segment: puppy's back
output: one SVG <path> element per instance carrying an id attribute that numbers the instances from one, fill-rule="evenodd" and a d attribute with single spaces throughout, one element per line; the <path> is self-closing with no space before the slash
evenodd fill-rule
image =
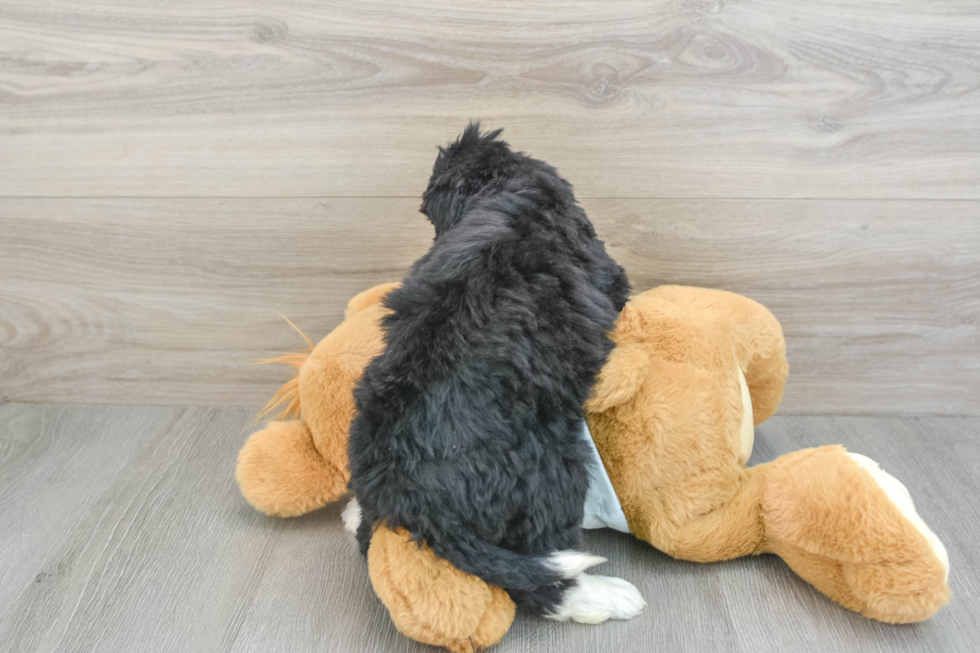
<path id="1" fill-rule="evenodd" d="M 583 503 L 587 487 L 586 448 L 578 436 L 582 404 L 613 343 L 606 337 L 629 292 L 624 273 L 608 256 L 567 184 L 550 166 L 510 150 L 497 137 L 468 134 L 439 155 L 423 207 L 437 228 L 432 249 L 414 265 L 402 286 L 387 296 L 386 350 L 369 365 L 355 394 L 358 413 L 350 439 L 351 481 L 365 518 L 359 537 L 365 549 L 375 520 L 407 529 L 458 567 L 508 589 L 529 591 L 558 582 L 580 563 L 558 562 L 549 555 L 578 546 Z"/>

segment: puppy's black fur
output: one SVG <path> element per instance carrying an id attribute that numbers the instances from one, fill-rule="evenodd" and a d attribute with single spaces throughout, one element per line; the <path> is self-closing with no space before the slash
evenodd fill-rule
<path id="1" fill-rule="evenodd" d="M 376 522 L 404 528 L 458 568 L 507 590 L 518 604 L 536 613 L 551 613 L 573 580 L 565 580 L 545 559 L 550 553 L 579 547 L 586 489 L 588 450 L 580 435 L 583 403 L 613 344 L 607 337 L 630 289 L 623 269 L 609 257 L 567 182 L 548 164 L 511 150 L 494 132 L 481 136 L 478 124 L 471 124 L 455 143 L 440 149 L 421 207 L 437 232 L 431 250 L 416 263 L 402 285 L 384 300 L 391 313 L 383 322 L 387 348 L 368 365 L 355 392 L 356 410 L 349 443 L 352 488 L 363 511 L 357 538 L 364 553 Z"/>

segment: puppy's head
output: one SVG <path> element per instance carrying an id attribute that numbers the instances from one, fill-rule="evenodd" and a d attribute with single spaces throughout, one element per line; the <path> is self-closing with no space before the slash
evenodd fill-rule
<path id="1" fill-rule="evenodd" d="M 440 147 L 428 186 L 423 196 L 421 210 L 434 225 L 437 237 L 452 228 L 462 217 L 469 199 L 494 185 L 499 185 L 512 176 L 527 157 L 519 153 L 512 152 L 507 143 L 498 138 L 502 130 L 497 130 L 481 134 L 478 121 L 469 124 L 456 141 L 445 147 Z"/>

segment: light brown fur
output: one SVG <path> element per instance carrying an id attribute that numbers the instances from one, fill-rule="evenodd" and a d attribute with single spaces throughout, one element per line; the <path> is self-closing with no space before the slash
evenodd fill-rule
<path id="1" fill-rule="evenodd" d="M 614 337 L 617 347 L 585 404 L 589 426 L 633 533 L 674 558 L 708 562 L 761 553 L 779 554 L 799 575 L 839 603 L 866 616 L 888 622 L 904 623 L 927 619 L 949 600 L 942 566 L 924 538 L 896 508 L 873 479 L 838 446 L 795 452 L 750 469 L 738 463 L 741 406 L 737 370 L 743 370 L 749 387 L 756 425 L 770 417 L 780 402 L 788 370 L 781 327 L 771 312 L 752 300 L 724 291 L 669 286 L 653 289 L 632 299 L 621 314 Z"/>
<path id="2" fill-rule="evenodd" d="M 744 372 L 757 425 L 773 414 L 780 402 L 788 369 L 781 326 L 767 309 L 752 300 L 724 291 L 665 286 L 632 297 L 620 317 L 613 338 L 617 344 L 585 404 L 587 421 L 634 535 L 676 558 L 706 562 L 762 553 L 778 554 L 802 577 L 843 606 L 879 620 L 898 623 L 920 621 L 934 614 L 950 598 L 943 568 L 921 533 L 905 518 L 871 476 L 839 447 L 802 450 L 751 468 L 739 462 L 742 404 L 738 370 Z M 245 497 L 262 512 L 284 516 L 303 514 L 340 497 L 349 478 L 346 450 L 347 431 L 353 410 L 351 391 L 365 365 L 382 347 L 380 300 L 395 284 L 387 284 L 362 293 L 350 301 L 345 321 L 319 343 L 301 366 L 296 389 L 303 420 L 273 423 L 251 436 L 240 454 L 237 477 Z M 499 642 L 513 619 L 514 605 L 506 593 L 452 567 L 425 547 L 409 542 L 406 533 L 377 528 L 367 557 L 372 584 L 400 631 L 414 639 L 463 653 Z"/>
<path id="3" fill-rule="evenodd" d="M 346 319 L 307 355 L 295 354 L 282 357 L 291 365 L 302 356 L 297 378 L 286 385 L 262 411 L 267 412 L 275 408 L 277 398 L 287 402 L 286 413 L 302 414 L 302 420 L 271 423 L 264 429 L 252 434 L 239 454 L 236 478 L 246 499 L 255 507 L 266 514 L 286 517 L 300 515 L 335 501 L 344 494 L 349 477 L 347 443 L 349 425 L 354 409 L 352 390 L 368 362 L 381 351 L 384 344 L 378 322 L 385 311 L 379 303 L 385 294 L 397 284 L 385 284 L 368 290 L 351 299 L 345 313 Z"/>
<path id="4" fill-rule="evenodd" d="M 381 527 L 373 535 L 368 553 L 369 574 L 375 591 L 388 609 L 397 628 L 406 635 L 418 641 L 448 648 L 456 653 L 470 653 L 498 642 L 508 630 L 514 617 L 516 606 L 504 590 L 487 584 L 478 578 L 460 571 L 444 559 L 437 558 L 427 546 L 420 547 L 409 541 L 409 533 L 402 529 L 394 531 Z"/>

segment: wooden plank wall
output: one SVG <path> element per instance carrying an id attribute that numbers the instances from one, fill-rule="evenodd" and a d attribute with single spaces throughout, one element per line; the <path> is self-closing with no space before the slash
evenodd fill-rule
<path id="1" fill-rule="evenodd" d="M 437 145 L 451 139 L 471 117 L 503 128 L 512 144 L 553 162 L 571 180 L 600 233 L 640 290 L 661 283 L 688 283 L 735 290 L 767 303 L 785 324 L 793 370 L 783 410 L 792 413 L 980 414 L 980 10 L 966 0 L 833 0 L 816 4 L 774 0 L 511 2 L 329 2 L 321 0 L 126 1 L 8 0 L 0 4 L 0 400 L 258 406 L 287 374 L 249 361 L 301 344 L 274 311 L 284 312 L 313 337 L 336 325 L 347 297 L 371 284 L 398 278 L 427 245 L 432 232 L 416 209 Z"/>

